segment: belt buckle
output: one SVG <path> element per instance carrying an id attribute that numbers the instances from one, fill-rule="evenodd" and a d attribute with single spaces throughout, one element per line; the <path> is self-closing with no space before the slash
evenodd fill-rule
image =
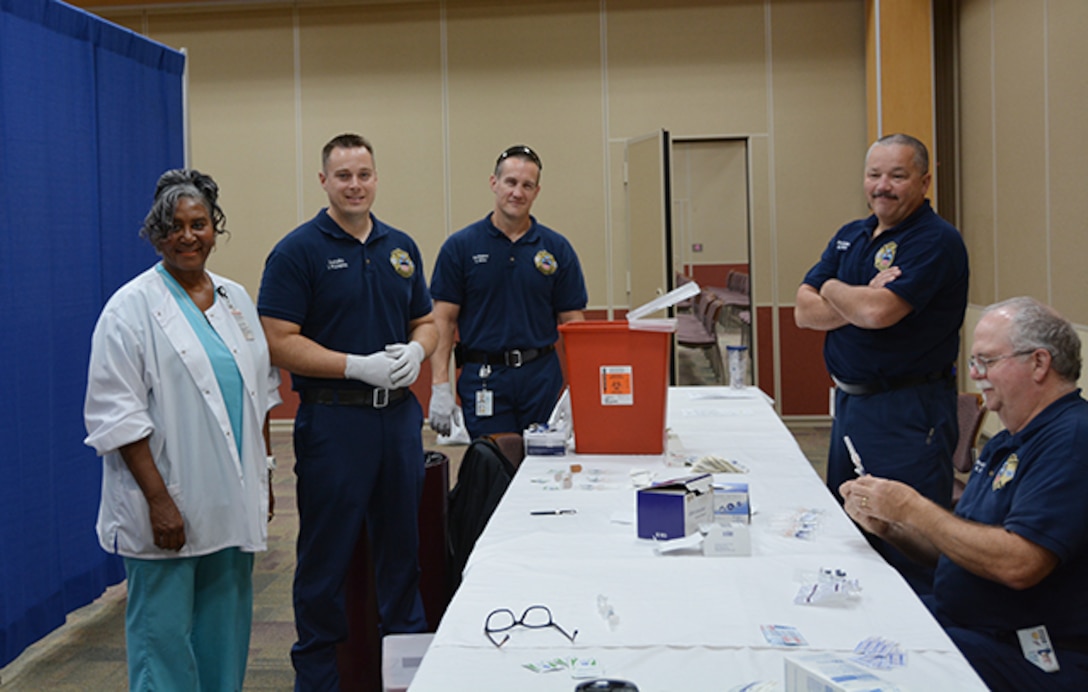
<path id="1" fill-rule="evenodd" d="M 373 408 L 378 409 L 385 408 L 389 402 L 389 389 L 379 387 L 375 387 L 372 391 L 372 402 L 371 404 Z"/>
<path id="2" fill-rule="evenodd" d="M 515 349 L 507 352 L 505 355 L 506 364 L 511 367 L 518 368 L 522 366 L 523 360 L 522 351 L 519 349 Z"/>

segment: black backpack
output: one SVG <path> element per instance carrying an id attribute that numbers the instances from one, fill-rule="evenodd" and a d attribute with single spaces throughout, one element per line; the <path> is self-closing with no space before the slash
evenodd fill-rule
<path id="1" fill-rule="evenodd" d="M 449 495 L 448 514 L 451 594 L 458 588 L 469 555 L 514 476 L 516 468 L 490 437 L 480 437 L 470 443 L 461 461 L 455 486 Z"/>

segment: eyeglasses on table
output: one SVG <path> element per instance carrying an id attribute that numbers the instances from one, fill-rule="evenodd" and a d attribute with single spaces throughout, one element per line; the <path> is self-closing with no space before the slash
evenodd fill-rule
<path id="1" fill-rule="evenodd" d="M 501 608 L 491 611 L 485 620 L 484 631 L 490 642 L 500 649 L 509 639 L 509 631 L 518 626 L 534 629 L 554 628 L 573 644 L 579 630 L 574 630 L 572 635 L 556 623 L 549 608 L 543 605 L 533 605 L 526 608 L 520 617 L 516 617 L 513 611 L 507 608 Z M 496 640 L 497 634 L 503 634 L 502 640 Z"/>

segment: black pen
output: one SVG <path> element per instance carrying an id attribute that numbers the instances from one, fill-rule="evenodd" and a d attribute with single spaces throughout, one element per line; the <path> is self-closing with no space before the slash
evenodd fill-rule
<path id="1" fill-rule="evenodd" d="M 553 510 L 541 510 L 531 511 L 530 515 L 536 516 L 551 515 L 569 515 L 577 513 L 575 509 L 555 509 Z"/>

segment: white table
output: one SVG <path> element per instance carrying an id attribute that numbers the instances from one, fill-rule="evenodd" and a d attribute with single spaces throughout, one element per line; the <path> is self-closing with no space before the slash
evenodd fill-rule
<path id="1" fill-rule="evenodd" d="M 874 552 L 832 497 L 766 399 L 757 389 L 671 388 L 667 407 L 672 449 L 696 456 L 711 454 L 742 462 L 750 473 L 718 479 L 748 481 L 752 508 L 751 557 L 706 557 L 696 554 L 656 556 L 652 542 L 636 538 L 633 469 L 650 470 L 658 481 L 688 474 L 689 470 L 666 465 L 667 456 L 605 456 L 527 457 L 470 557 L 461 586 L 450 605 L 410 689 L 414 692 L 465 690 L 573 690 L 578 681 L 565 672 L 534 673 L 523 665 L 555 657 L 597 658 L 605 676 L 632 680 L 644 692 L 675 690 L 728 690 L 758 681 L 783 681 L 784 656 L 802 652 L 833 652 L 847 658 L 857 643 L 873 635 L 897 642 L 907 654 L 907 666 L 876 673 L 906 689 L 986 689 L 904 580 Z M 505 606 L 517 614 L 535 603 L 549 606 L 558 625 L 579 632 L 573 645 L 552 629 L 515 628 L 501 650 L 493 646 L 482 629 L 489 612 Z M 804 579 L 824 567 L 843 569 L 864 587 L 860 597 L 836 606 L 800 606 L 792 602 Z M 808 641 L 807 647 L 776 647 L 767 643 L 759 629 L 761 624 L 794 625 Z M 800 511 L 815 511 L 821 520 L 810 539 L 794 538 L 790 529 Z M 556 489 L 554 475 L 574 462 L 582 466 L 570 489 Z M 620 619 L 612 628 L 597 610 L 598 595 L 604 595 Z M 576 515 L 531 516 L 531 510 L 576 509 Z"/>

